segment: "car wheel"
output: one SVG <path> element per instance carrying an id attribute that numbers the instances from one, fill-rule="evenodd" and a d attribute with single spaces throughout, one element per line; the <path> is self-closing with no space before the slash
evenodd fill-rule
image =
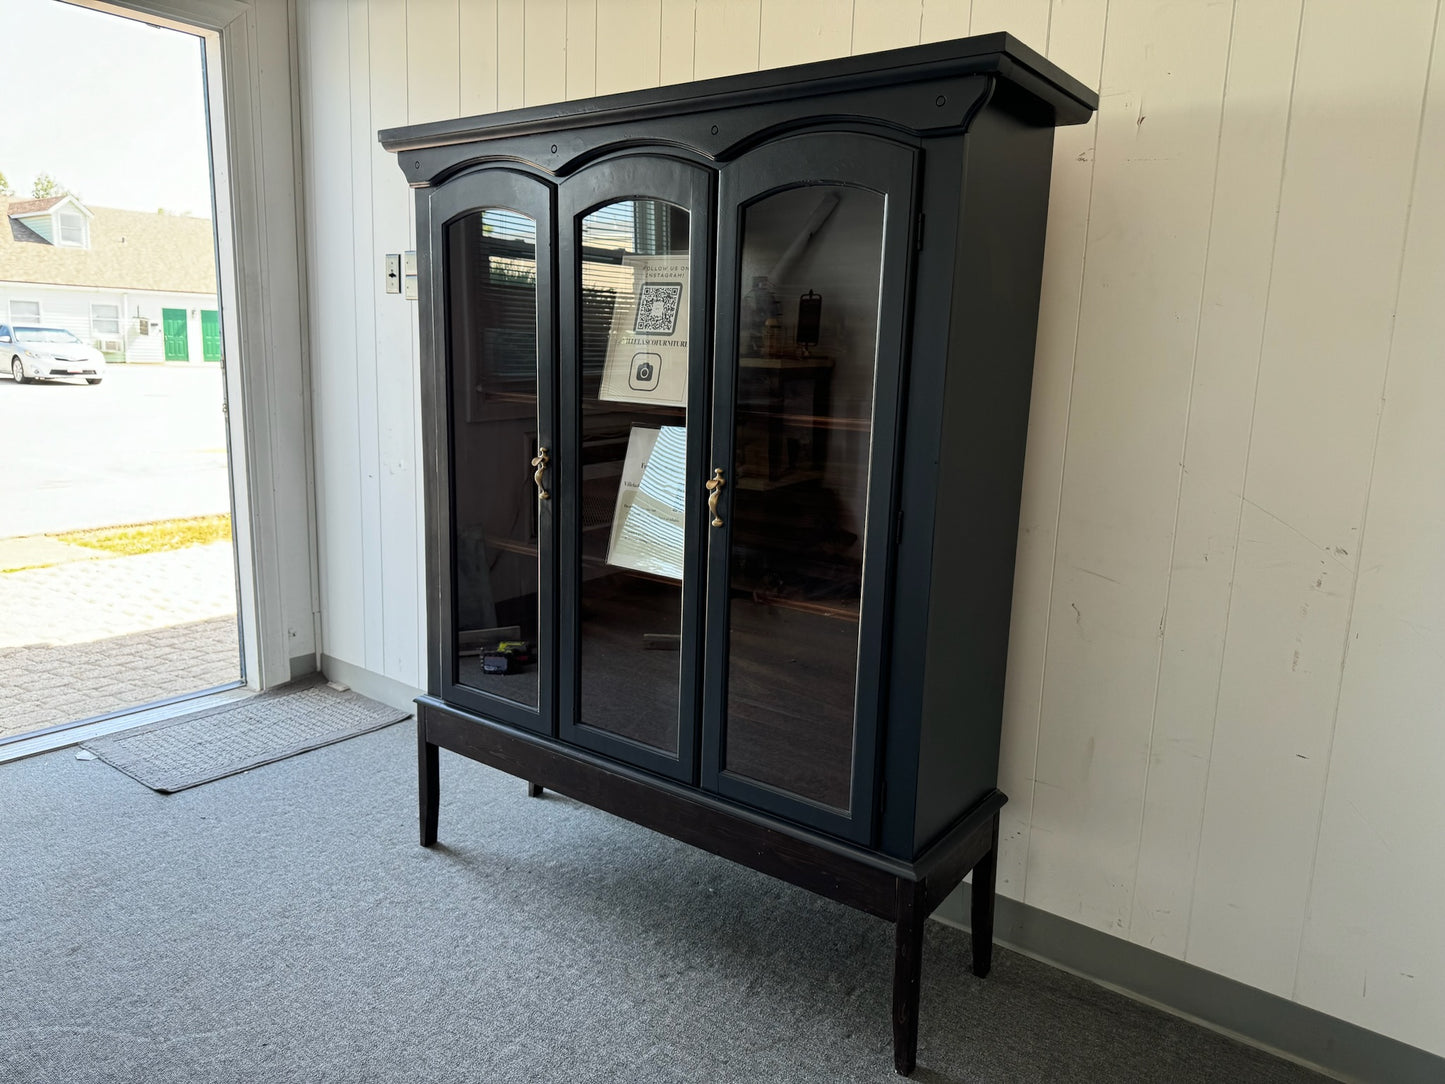
<path id="1" fill-rule="evenodd" d="M 12 358 L 11 369 L 11 373 L 13 381 L 18 384 L 26 383 L 26 379 L 21 361 L 18 356 Z"/>
<path id="2" fill-rule="evenodd" d="M 102 382 L 102 378 L 96 377 L 98 378 L 87 378 L 86 383 L 93 386 L 98 385 Z"/>

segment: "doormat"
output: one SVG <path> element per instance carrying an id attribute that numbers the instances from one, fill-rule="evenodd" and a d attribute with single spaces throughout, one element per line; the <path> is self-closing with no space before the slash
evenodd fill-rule
<path id="1" fill-rule="evenodd" d="M 248 698 L 84 742 L 81 747 L 148 787 L 163 794 L 177 792 L 384 727 L 408 717 L 407 713 L 352 692 L 333 689 L 321 675 L 314 675 Z"/>

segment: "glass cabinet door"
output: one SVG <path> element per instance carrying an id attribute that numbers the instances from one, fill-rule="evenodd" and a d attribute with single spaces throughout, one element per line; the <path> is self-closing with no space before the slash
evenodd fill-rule
<path id="1" fill-rule="evenodd" d="M 715 409 L 714 462 L 724 495 L 711 528 L 708 682 L 709 735 L 704 750 L 704 782 L 728 795 L 848 837 L 865 840 L 870 829 L 878 702 L 887 649 L 872 636 L 860 641 L 860 628 L 883 630 L 892 516 L 889 503 L 907 272 L 912 153 L 896 145 L 860 136 L 816 135 L 767 146 L 723 170 L 721 210 L 724 245 L 719 274 L 718 399 Z M 814 182 L 781 188 L 774 179 L 801 176 Z"/>
<path id="2" fill-rule="evenodd" d="M 551 480 L 553 389 L 549 191 L 543 184 L 506 171 L 470 175 L 443 187 L 432 203 L 433 222 L 442 219 L 433 240 L 433 256 L 444 268 L 439 332 L 445 347 L 449 423 L 450 595 L 447 664 L 451 695 L 489 715 L 541 731 L 550 731 L 555 641 Z"/>
<path id="3" fill-rule="evenodd" d="M 697 513 L 707 495 L 703 487 L 707 310 L 710 255 L 707 173 L 680 162 L 638 157 L 599 164 L 566 181 L 560 190 L 560 258 L 564 279 L 563 487 L 572 495 L 562 529 L 565 650 L 559 732 L 571 741 L 679 779 L 693 779 L 697 721 L 702 526 Z"/>

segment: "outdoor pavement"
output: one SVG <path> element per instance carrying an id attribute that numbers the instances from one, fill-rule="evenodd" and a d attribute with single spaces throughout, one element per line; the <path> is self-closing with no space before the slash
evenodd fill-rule
<path id="1" fill-rule="evenodd" d="M 0 605 L 0 738 L 105 714 L 240 679 L 233 552 L 230 542 L 136 556 L 118 556 L 60 541 L 51 535 L 67 531 L 230 512 L 222 374 L 218 365 L 111 365 L 101 386 L 65 383 L 19 385 L 0 377 Z"/>
<path id="2" fill-rule="evenodd" d="M 197 365 L 112 365 L 100 386 L 66 382 L 17 384 L 0 375 L 0 539 L 209 514 L 230 512 L 226 427 L 220 366 Z"/>
<path id="3" fill-rule="evenodd" d="M 240 671 L 232 547 L 228 541 L 170 551 L 119 557 L 67 545 L 65 554 L 34 539 L 0 540 L 0 567 L 15 567 L 25 544 L 51 558 L 77 557 L 52 566 L 0 573 L 0 739 L 238 680 Z"/>

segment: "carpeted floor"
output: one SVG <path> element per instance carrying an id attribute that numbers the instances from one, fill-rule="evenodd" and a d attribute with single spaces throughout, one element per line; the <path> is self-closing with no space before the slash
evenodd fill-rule
<path id="1" fill-rule="evenodd" d="M 8 1082 L 423 1082 L 890 1082 L 892 1074 L 889 1018 L 890 926 L 558 797 L 528 800 L 522 783 L 443 752 L 442 845 L 430 852 L 416 846 L 414 730 L 405 723 L 174 795 L 161 797 L 97 760 L 77 761 L 74 749 L 0 766 L 0 1080 Z M 932 922 L 926 947 L 918 1081 L 1305 1082 L 1321 1077 L 1004 950 L 987 981 L 971 977 L 966 934 Z"/>

